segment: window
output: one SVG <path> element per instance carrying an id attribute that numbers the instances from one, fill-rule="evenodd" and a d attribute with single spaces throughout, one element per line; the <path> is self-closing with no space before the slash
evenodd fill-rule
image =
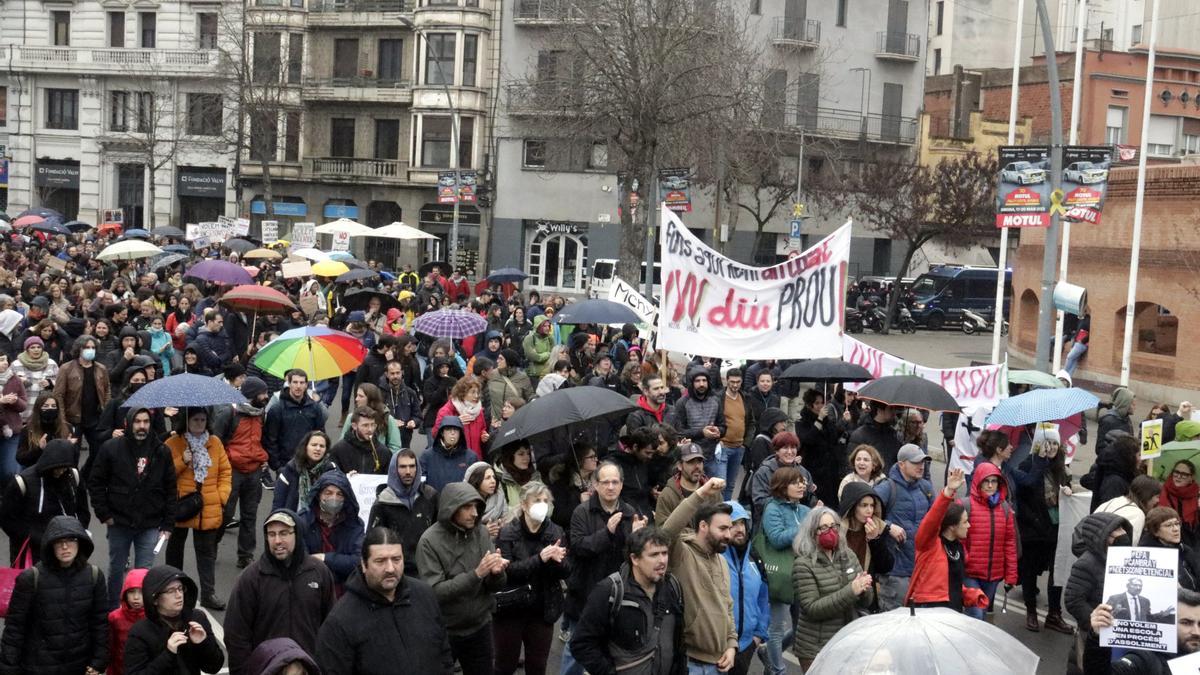
<path id="1" fill-rule="evenodd" d="M 272 113 L 260 113 L 251 117 L 251 138 L 250 159 L 255 160 L 264 160 L 271 161 L 275 159 L 277 150 L 277 140 L 278 134 L 277 121 Z"/>
<path id="2" fill-rule="evenodd" d="M 277 33 L 253 33 L 253 82 L 260 83 L 278 82 L 280 77 L 281 34 Z"/>
<path id="3" fill-rule="evenodd" d="M 1187 155 L 1192 154 L 1200 154 L 1200 135 L 1188 134 L 1184 134 L 1183 139 L 1183 154 Z"/>
<path id="4" fill-rule="evenodd" d="M 840 27 L 845 27 L 847 23 L 848 4 L 849 0 L 837 0 L 836 25 Z"/>
<path id="5" fill-rule="evenodd" d="M 403 80 L 402 60 L 403 50 L 403 40 L 397 39 L 379 39 L 378 44 L 378 53 L 377 76 L 380 81 L 389 82 L 399 82 Z"/>
<path id="6" fill-rule="evenodd" d="M 197 14 L 198 34 L 198 45 L 200 49 L 217 49 L 218 19 L 218 14 L 206 12 Z"/>
<path id="7" fill-rule="evenodd" d="M 219 136 L 222 131 L 222 98 L 220 94 L 212 93 L 191 93 L 187 95 L 188 115 L 188 133 L 192 135 L 205 136 Z"/>
<path id="8" fill-rule="evenodd" d="M 1106 28 L 1101 31 L 1101 38 L 1102 42 L 1111 45 L 1113 39 L 1114 33 L 1114 29 L 1110 28 Z"/>
<path id="9" fill-rule="evenodd" d="M 943 35 L 944 19 L 945 3 L 943 0 L 939 0 L 936 4 L 935 35 Z"/>
<path id="10" fill-rule="evenodd" d="M 290 84 L 299 84 L 302 78 L 304 45 L 304 35 L 296 32 L 289 35 L 289 42 L 287 76 L 287 82 Z"/>
<path id="11" fill-rule="evenodd" d="M 107 12 L 108 26 L 108 46 L 111 48 L 125 48 L 125 12 Z"/>
<path id="12" fill-rule="evenodd" d="M 455 34 L 433 33 L 428 35 L 426 45 L 425 84 L 444 84 L 453 85 L 455 53 Z"/>
<path id="13" fill-rule="evenodd" d="M 301 112 L 288 112 L 286 116 L 285 139 L 285 161 L 290 162 L 299 162 L 299 150 L 301 127 Z"/>
<path id="14" fill-rule="evenodd" d="M 78 90 L 70 89 L 46 89 L 46 129 L 74 130 L 78 129 Z"/>
<path id="15" fill-rule="evenodd" d="M 479 35 L 464 34 L 462 73 L 461 80 L 461 85 L 471 87 L 476 86 L 477 59 Z"/>
<path id="16" fill-rule="evenodd" d="M 54 46 L 70 46 L 70 11 L 51 11 L 52 37 L 52 42 Z"/>
<path id="17" fill-rule="evenodd" d="M 1142 25 L 1134 25 L 1131 30 L 1131 44 L 1135 45 L 1142 42 Z"/>
<path id="18" fill-rule="evenodd" d="M 1175 154 L 1177 127 L 1177 118 L 1171 116 L 1157 115 L 1151 115 L 1148 132 L 1147 147 L 1147 154 L 1153 156 L 1171 156 Z"/>
<path id="19" fill-rule="evenodd" d="M 399 158 L 400 120 L 388 119 L 381 119 L 375 121 L 375 159 L 389 159 L 394 160 Z"/>
<path id="20" fill-rule="evenodd" d="M 427 115 L 422 118 L 421 161 L 422 167 L 448 167 L 450 162 L 451 130 L 451 119 L 446 116 L 433 116 Z"/>
<path id="21" fill-rule="evenodd" d="M 750 13 L 753 15 L 761 15 L 762 11 L 762 0 L 750 0 Z"/>
<path id="22" fill-rule="evenodd" d="M 1126 143 L 1127 138 L 1127 121 L 1128 109 L 1124 107 L 1114 106 L 1109 106 L 1107 111 L 1106 124 L 1106 143 L 1114 145 Z"/>
<path id="23" fill-rule="evenodd" d="M 523 143 L 523 166 L 530 168 L 543 168 L 546 166 L 547 144 L 545 140 L 535 139 L 526 139 Z"/>
<path id="24" fill-rule="evenodd" d="M 938 75 L 940 74 L 942 59 L 942 48 L 935 48 L 934 52 L 933 75 Z"/>
<path id="25" fill-rule="evenodd" d="M 353 157 L 355 144 L 355 120 L 351 118 L 332 118 L 330 130 L 330 157 Z"/>
<path id="26" fill-rule="evenodd" d="M 290 5 L 293 8 L 303 9 L 305 6 L 304 0 L 291 0 Z"/>
<path id="27" fill-rule="evenodd" d="M 334 39 L 334 54 L 333 75 L 334 79 L 351 79 L 358 76 L 359 49 L 359 41 L 355 39 Z"/>
<path id="28" fill-rule="evenodd" d="M 153 94 L 145 92 L 112 91 L 110 95 L 110 119 L 109 131 L 126 132 L 149 133 L 154 125 Z"/>
<path id="29" fill-rule="evenodd" d="M 1172 357 L 1176 356 L 1179 322 L 1179 318 L 1168 308 L 1151 302 L 1136 302 L 1134 308 L 1134 330 L 1133 351 L 1137 353 Z M 1122 307 L 1114 314 L 1115 332 L 1114 330 L 1116 350 L 1123 344 L 1126 318 L 1126 307 Z"/>
<path id="30" fill-rule="evenodd" d="M 606 170 L 608 167 L 608 149 L 606 141 L 595 141 L 591 144 L 587 168 L 593 170 Z"/>
<path id="31" fill-rule="evenodd" d="M 473 168 L 473 141 L 474 117 L 460 117 L 459 124 L 458 163 L 458 167 L 463 168 Z"/>
<path id="32" fill-rule="evenodd" d="M 0 86 L 0 128 L 4 128 L 6 126 L 7 106 L 7 86 Z"/>
<path id="33" fill-rule="evenodd" d="M 156 14 L 152 12 L 139 12 L 140 38 L 140 46 L 143 48 L 154 48 L 156 45 Z"/>

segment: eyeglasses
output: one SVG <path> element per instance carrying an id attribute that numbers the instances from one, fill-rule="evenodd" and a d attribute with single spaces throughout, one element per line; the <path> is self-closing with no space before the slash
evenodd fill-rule
<path id="1" fill-rule="evenodd" d="M 1193 474 L 1189 472 L 1184 472 L 1173 470 L 1171 473 L 1172 477 L 1181 479 L 1185 478 L 1189 478 L 1193 477 Z"/>
<path id="2" fill-rule="evenodd" d="M 583 461 L 593 460 L 597 460 L 597 455 L 593 454 L 591 454 L 582 458 Z"/>
<path id="3" fill-rule="evenodd" d="M 1171 520 L 1165 522 L 1161 524 L 1161 527 L 1171 528 L 1172 529 L 1177 529 L 1181 527 L 1181 520 Z"/>
<path id="4" fill-rule="evenodd" d="M 817 534 L 823 534 L 827 532 L 836 528 L 836 524 L 832 525 L 822 525 L 818 526 L 816 530 Z"/>
<path id="5" fill-rule="evenodd" d="M 184 592 L 184 587 L 181 585 L 173 585 L 163 589 L 160 593 L 160 595 L 182 595 Z"/>

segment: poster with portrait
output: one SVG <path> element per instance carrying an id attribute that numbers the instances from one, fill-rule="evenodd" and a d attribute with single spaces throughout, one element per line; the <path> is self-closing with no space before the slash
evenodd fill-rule
<path id="1" fill-rule="evenodd" d="M 1100 646 L 1170 653 L 1175 653 L 1177 648 L 1176 621 L 1178 549 L 1109 546 L 1107 555 L 1102 601 L 1111 606 L 1114 620 L 1112 627 L 1100 629 Z"/>

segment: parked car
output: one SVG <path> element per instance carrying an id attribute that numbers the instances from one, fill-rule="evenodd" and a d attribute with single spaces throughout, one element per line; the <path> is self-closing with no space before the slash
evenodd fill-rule
<path id="1" fill-rule="evenodd" d="M 1046 173 L 1044 169 L 1039 169 L 1029 162 L 1025 161 L 1020 161 L 1007 164 L 1002 171 L 1002 181 L 1021 185 L 1037 184 L 1046 180 Z"/>
<path id="2" fill-rule="evenodd" d="M 1107 168 L 1090 162 L 1083 161 L 1070 164 L 1064 171 L 1064 180 L 1080 184 L 1088 184 L 1106 181 L 1108 172 Z"/>
<path id="3" fill-rule="evenodd" d="M 997 268 L 954 265 L 933 266 L 928 272 L 918 277 L 910 289 L 915 299 L 912 308 L 912 316 L 916 323 L 933 330 L 941 329 L 946 323 L 960 323 L 964 319 L 963 310 L 969 309 L 977 313 L 988 311 L 995 306 L 996 286 L 1000 272 Z M 1003 315 L 1008 316 L 1012 296 L 1011 270 L 1006 270 L 1005 275 L 1004 304 Z"/>

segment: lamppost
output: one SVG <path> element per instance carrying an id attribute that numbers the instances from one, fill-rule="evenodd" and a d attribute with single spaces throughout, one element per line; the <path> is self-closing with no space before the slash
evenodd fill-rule
<path id="1" fill-rule="evenodd" d="M 460 214 L 459 210 L 461 174 L 459 169 L 457 152 L 460 140 L 458 111 L 455 107 L 447 78 L 442 65 L 442 55 L 439 51 L 438 57 L 435 61 L 439 80 L 446 98 L 451 120 L 451 143 L 449 155 L 450 167 L 454 173 L 454 197 L 451 229 L 447 249 L 447 263 L 453 267 L 457 265 L 457 256 Z M 432 44 L 427 33 L 407 17 L 398 16 L 399 22 L 410 29 L 424 40 L 427 50 L 431 48 Z"/>

